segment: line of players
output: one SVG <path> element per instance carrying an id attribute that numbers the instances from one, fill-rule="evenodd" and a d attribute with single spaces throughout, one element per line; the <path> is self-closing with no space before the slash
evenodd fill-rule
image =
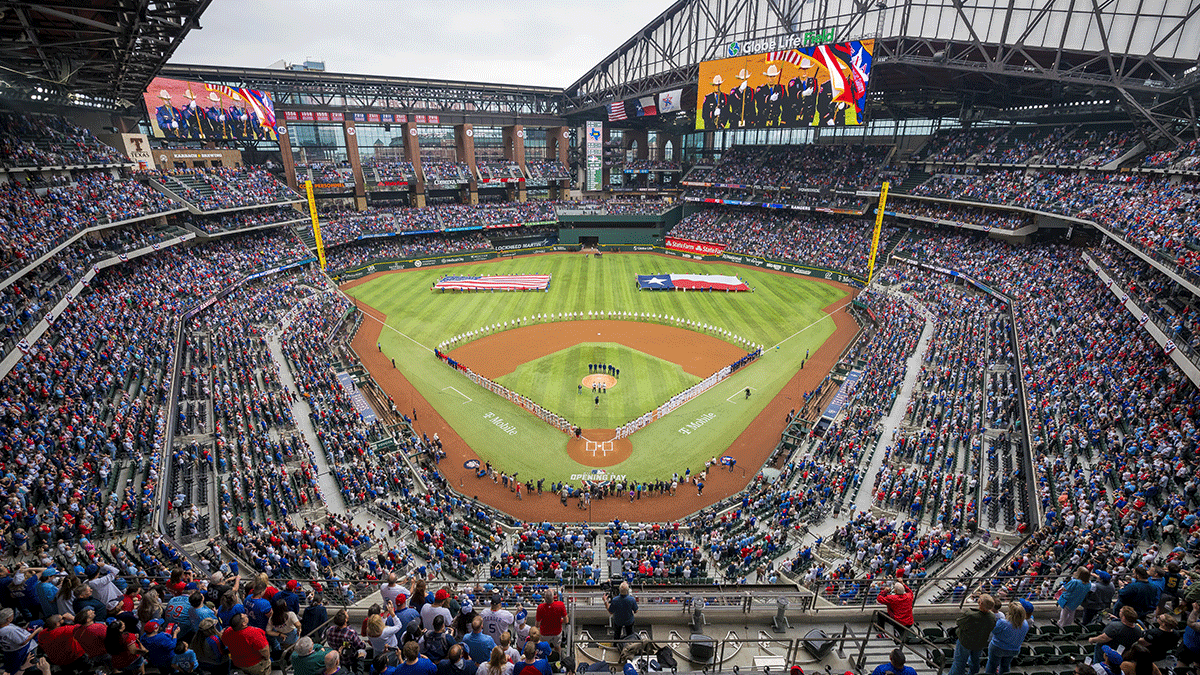
<path id="1" fill-rule="evenodd" d="M 605 373 L 611 376 L 619 378 L 619 369 L 612 365 L 604 364 L 589 364 L 589 372 L 594 374 L 596 373 L 605 374 Z"/>
<path id="2" fill-rule="evenodd" d="M 793 78 L 785 83 L 780 79 L 781 71 L 773 63 L 763 75 L 776 78 L 775 84 L 764 84 L 754 88 L 747 85 L 750 74 L 744 67 L 737 76 L 743 81 L 727 91 L 723 91 L 724 80 L 718 73 L 711 82 L 712 91 L 705 96 L 702 108 L 705 129 L 812 126 L 837 124 L 840 116 L 846 118 L 842 124 L 863 124 L 862 112 L 844 102 L 835 100 L 830 80 L 819 84 L 816 77 Z M 846 82 L 855 101 L 861 95 L 856 81 L 852 80 Z"/>
<path id="3" fill-rule="evenodd" d="M 189 102 L 180 109 L 172 105 L 172 95 L 164 88 L 157 96 L 164 103 L 156 109 L 155 116 L 158 125 L 167 139 L 271 139 L 270 133 L 261 125 L 257 114 L 252 110 L 246 110 L 234 105 L 225 108 L 221 106 L 221 96 L 215 92 L 209 92 L 208 97 L 211 103 L 207 108 L 201 108 L 189 87 L 184 93 Z"/>

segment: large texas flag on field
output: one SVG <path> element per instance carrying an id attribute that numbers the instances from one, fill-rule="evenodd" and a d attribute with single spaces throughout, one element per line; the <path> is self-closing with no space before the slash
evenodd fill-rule
<path id="1" fill-rule="evenodd" d="M 720 275 L 666 274 L 659 275 L 638 275 L 638 283 L 640 288 L 644 290 L 673 290 L 677 289 L 696 290 L 749 291 L 750 287 L 737 276 Z"/>

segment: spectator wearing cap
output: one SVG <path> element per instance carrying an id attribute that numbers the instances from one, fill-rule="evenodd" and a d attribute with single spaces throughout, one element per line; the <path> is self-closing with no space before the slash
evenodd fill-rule
<path id="1" fill-rule="evenodd" d="M 54 581 L 59 573 L 53 567 L 43 570 L 40 576 L 40 582 L 34 587 L 34 595 L 43 616 L 47 617 L 56 613 L 57 608 L 56 601 L 59 591 L 59 587 Z"/>
<path id="2" fill-rule="evenodd" d="M 515 615 L 515 622 L 512 628 L 512 633 L 514 638 L 513 643 L 514 648 L 523 653 L 524 647 L 527 641 L 531 631 L 531 627 L 526 623 L 527 619 L 527 611 L 520 607 Z"/>
<path id="3" fill-rule="evenodd" d="M 330 652 L 325 648 L 314 644 L 313 640 L 308 637 L 302 637 L 297 642 L 290 660 L 294 675 L 316 675 L 323 669 L 325 655 Z"/>
<path id="4" fill-rule="evenodd" d="M 397 624 L 403 626 L 407 626 L 414 621 L 420 623 L 421 619 L 420 611 L 413 607 L 407 603 L 407 597 L 403 594 L 397 597 L 397 601 L 394 606 L 397 610 L 395 615 Z"/>
<path id="5" fill-rule="evenodd" d="M 171 661 L 176 645 L 176 636 L 179 630 L 179 625 L 174 625 L 169 633 L 162 630 L 161 621 L 156 620 L 145 623 L 142 644 L 147 648 L 146 661 L 152 666 L 164 671 L 169 670 Z"/>
<path id="6" fill-rule="evenodd" d="M 270 647 L 264 630 L 249 625 L 248 617 L 244 614 L 237 614 L 232 619 L 231 624 L 222 635 L 222 642 L 229 653 L 233 666 L 250 675 L 266 675 L 270 670 Z"/>
<path id="7" fill-rule="evenodd" d="M 1089 638 L 1089 642 L 1095 645 L 1093 660 L 1099 663 L 1104 657 L 1101 647 L 1106 645 L 1115 649 L 1122 650 L 1127 648 L 1142 638 L 1145 633 L 1138 622 L 1139 616 L 1135 608 L 1129 605 L 1120 608 L 1117 620 L 1109 623 L 1100 635 Z"/>
<path id="8" fill-rule="evenodd" d="M 558 599 L 556 589 L 549 589 L 546 593 L 544 602 L 537 606 L 536 617 L 538 630 L 545 639 L 557 649 L 561 649 L 561 635 L 567 614 L 565 604 Z"/>
<path id="9" fill-rule="evenodd" d="M 86 653 L 75 637 L 75 626 L 67 625 L 75 618 L 70 615 L 64 616 L 55 614 L 46 618 L 42 631 L 38 637 L 38 645 L 50 663 L 68 673 L 80 673 L 85 671 L 87 667 Z"/>
<path id="10" fill-rule="evenodd" d="M 513 612 L 503 609 L 501 596 L 495 593 L 491 598 L 490 607 L 479 614 L 483 622 L 483 632 L 499 644 L 501 636 L 514 622 Z"/>
<path id="11" fill-rule="evenodd" d="M 1005 675 L 1009 672 L 1013 658 L 1020 652 L 1020 648 L 1030 628 L 1025 607 L 1020 602 L 1010 602 L 1003 616 L 996 612 L 997 619 L 988 648 L 987 675 Z"/>
<path id="12" fill-rule="evenodd" d="M 100 566 L 90 563 L 85 570 L 88 585 L 92 587 L 96 599 L 105 604 L 109 612 L 114 612 L 121 603 L 123 592 L 115 583 L 119 572 L 117 568 L 107 564 Z"/>
<path id="13" fill-rule="evenodd" d="M 443 616 L 447 626 L 453 622 L 453 616 L 449 610 L 444 606 L 449 597 L 449 592 L 444 588 L 438 590 L 435 594 L 433 603 L 429 603 L 422 607 L 420 611 L 422 626 L 425 630 L 432 630 L 434 616 Z"/>
<path id="14" fill-rule="evenodd" d="M 210 619 L 201 620 L 196 635 L 192 638 L 191 647 L 195 652 L 201 669 L 204 673 L 215 674 L 228 672 L 229 656 L 221 640 L 219 624 L 216 619 Z"/>
<path id="15" fill-rule="evenodd" d="M 480 663 L 488 661 L 491 651 L 496 645 L 492 637 L 483 632 L 483 616 L 475 616 L 470 624 L 471 630 L 463 637 L 462 641 L 469 653 L 471 660 Z"/>
<path id="16" fill-rule="evenodd" d="M 968 610 L 956 620 L 957 636 L 953 664 L 948 675 L 974 675 L 979 672 L 980 661 L 984 649 L 988 646 L 991 634 L 997 622 L 996 616 L 993 612 L 996 603 L 990 595 L 982 594 L 978 599 L 977 608 Z"/>
<path id="17" fill-rule="evenodd" d="M 469 657 L 465 643 L 452 645 L 449 650 L 445 659 L 438 663 L 437 675 L 476 675 L 478 668 L 475 660 Z"/>
<path id="18" fill-rule="evenodd" d="M 917 675 L 915 670 L 912 667 L 906 666 L 906 657 L 901 649 L 897 648 L 891 651 L 889 655 L 889 661 L 876 667 L 872 672 L 872 675 Z"/>
<path id="19" fill-rule="evenodd" d="M 273 606 L 278 600 L 283 600 L 286 604 L 288 610 L 298 615 L 300 614 L 299 597 L 300 585 L 298 581 L 293 579 L 287 582 L 284 589 L 277 592 L 271 600 Z"/>
<path id="20" fill-rule="evenodd" d="M 1083 613 L 1081 619 L 1081 623 L 1086 626 L 1092 623 L 1093 619 L 1102 612 L 1107 612 L 1112 606 L 1113 599 L 1117 591 L 1111 580 L 1111 575 L 1106 571 L 1100 570 L 1095 573 L 1095 578 L 1091 585 L 1091 587 L 1082 604 Z"/>

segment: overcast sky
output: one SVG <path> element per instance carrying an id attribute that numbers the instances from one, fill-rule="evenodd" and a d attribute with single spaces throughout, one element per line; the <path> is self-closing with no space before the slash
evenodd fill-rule
<path id="1" fill-rule="evenodd" d="M 173 57 L 172 63 L 264 67 L 282 59 L 293 64 L 309 57 L 325 61 L 328 71 L 563 87 L 571 84 L 671 4 L 671 0 L 532 0 L 502 2 L 491 0 L 214 0 L 201 18 L 202 30 L 191 31 Z"/>

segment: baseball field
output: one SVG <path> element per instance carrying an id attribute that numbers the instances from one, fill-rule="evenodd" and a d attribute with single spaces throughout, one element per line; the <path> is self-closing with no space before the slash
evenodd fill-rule
<path id="1" fill-rule="evenodd" d="M 783 389 L 835 331 L 835 321 L 825 310 L 840 308 L 850 300 L 844 287 L 764 270 L 648 254 L 609 254 L 599 259 L 569 252 L 381 274 L 342 287 L 384 325 L 376 347 L 401 375 L 466 444 L 460 456 L 475 456 L 522 478 L 572 481 L 600 466 L 609 475 L 651 480 L 702 468 L 707 459 L 723 455 L 773 398 L 785 395 L 799 403 L 801 392 Z M 751 343 L 764 345 L 764 357 L 630 437 L 623 455 L 607 458 L 612 429 L 654 408 L 695 383 L 745 355 Z M 568 436 L 510 401 L 481 387 L 433 356 L 433 348 L 470 331 L 478 335 L 442 348 L 450 357 L 585 429 L 585 437 L 597 442 L 585 452 L 569 443 Z M 440 277 L 448 275 L 549 274 L 553 278 L 546 292 L 435 292 L 430 289 Z M 737 274 L 754 289 L 749 293 L 638 291 L 636 274 Z M 619 367 L 603 394 L 591 391 L 591 362 Z M 387 372 L 375 372 L 376 379 L 387 379 Z"/>

